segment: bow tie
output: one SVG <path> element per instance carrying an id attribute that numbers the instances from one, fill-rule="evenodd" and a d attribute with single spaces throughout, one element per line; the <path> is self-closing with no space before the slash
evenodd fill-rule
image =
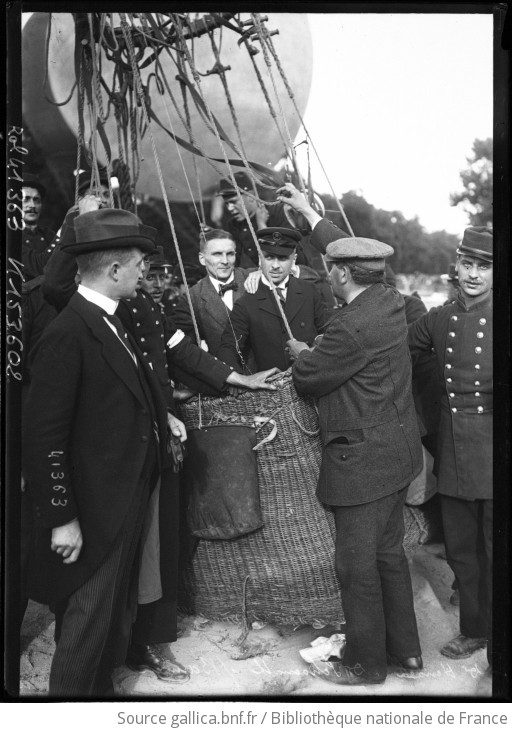
<path id="1" fill-rule="evenodd" d="M 237 291 L 238 289 L 238 285 L 234 280 L 229 283 L 225 284 L 220 284 L 219 287 L 219 293 L 221 296 L 226 292 L 230 290 Z"/>

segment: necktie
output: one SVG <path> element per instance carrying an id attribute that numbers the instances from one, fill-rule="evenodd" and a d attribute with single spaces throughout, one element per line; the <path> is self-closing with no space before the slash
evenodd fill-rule
<path id="1" fill-rule="evenodd" d="M 276 288 L 276 290 L 279 298 L 284 304 L 286 301 L 286 289 L 284 288 L 278 288 L 280 287 Z"/>
<path id="2" fill-rule="evenodd" d="M 238 289 L 238 285 L 234 280 L 229 283 L 225 284 L 220 284 L 219 287 L 219 293 L 221 296 L 226 292 L 230 290 L 237 291 Z"/>
<path id="3" fill-rule="evenodd" d="M 136 357 L 133 351 L 126 332 L 122 323 L 119 317 L 113 314 L 106 314 L 105 316 L 109 322 L 113 325 L 116 330 L 118 337 L 129 352 L 135 362 L 136 362 Z"/>

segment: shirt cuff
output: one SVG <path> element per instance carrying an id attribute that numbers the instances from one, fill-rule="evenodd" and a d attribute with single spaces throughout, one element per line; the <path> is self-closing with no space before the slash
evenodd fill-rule
<path id="1" fill-rule="evenodd" d="M 310 223 L 312 230 L 314 230 L 314 229 L 318 223 L 322 220 L 322 218 L 319 214 L 315 212 L 313 216 L 312 214 L 312 220 Z"/>
<path id="2" fill-rule="evenodd" d="M 178 329 L 168 341 L 166 346 L 170 349 L 176 346 L 182 341 L 185 336 L 184 332 L 180 329 Z"/>

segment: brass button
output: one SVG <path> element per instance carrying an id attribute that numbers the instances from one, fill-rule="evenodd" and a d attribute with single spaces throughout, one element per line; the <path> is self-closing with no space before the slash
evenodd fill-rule
<path id="1" fill-rule="evenodd" d="M 455 336 L 455 332 L 449 332 L 448 336 L 452 338 L 456 337 Z"/>
<path id="2" fill-rule="evenodd" d="M 477 412 L 481 414 L 482 412 L 483 414 L 484 408 L 482 406 L 478 406 L 477 408 Z"/>
<path id="3" fill-rule="evenodd" d="M 452 365 L 450 364 L 446 364 L 445 367 L 447 369 L 451 369 L 452 367 Z"/>
<path id="4" fill-rule="evenodd" d="M 448 353 L 452 353 L 453 351 L 454 350 L 450 347 L 449 347 L 446 349 Z"/>
<path id="5" fill-rule="evenodd" d="M 456 395 L 452 392 L 453 393 L 449 393 L 449 397 L 452 398 L 456 397 L 454 396 Z"/>
<path id="6" fill-rule="evenodd" d="M 475 347 L 475 353 L 478 354 L 482 353 L 482 348 L 480 347 Z"/>
<path id="7" fill-rule="evenodd" d="M 453 381 L 452 378 L 447 378 L 446 382 L 447 381 L 449 383 L 451 383 Z"/>
<path id="8" fill-rule="evenodd" d="M 486 318 L 483 318 L 479 319 L 479 324 L 481 325 L 485 325 L 487 321 L 486 322 Z"/>
<path id="9" fill-rule="evenodd" d="M 454 314 L 451 318 L 451 320 L 456 321 L 458 320 L 458 317 L 455 315 Z"/>
<path id="10" fill-rule="evenodd" d="M 478 397 L 480 396 L 480 392 L 475 392 L 475 396 Z"/>
<path id="11" fill-rule="evenodd" d="M 455 408 L 452 408 L 452 412 L 455 413 L 457 412 L 457 408 L 453 407 Z"/>
<path id="12" fill-rule="evenodd" d="M 484 333 L 482 332 L 477 332 L 477 338 L 482 339 L 484 337 Z"/>
<path id="13" fill-rule="evenodd" d="M 480 369 L 480 365 L 479 364 L 475 364 L 475 369 L 479 370 Z"/>
<path id="14" fill-rule="evenodd" d="M 478 380 L 474 382 L 475 386 L 480 386 L 480 382 Z"/>

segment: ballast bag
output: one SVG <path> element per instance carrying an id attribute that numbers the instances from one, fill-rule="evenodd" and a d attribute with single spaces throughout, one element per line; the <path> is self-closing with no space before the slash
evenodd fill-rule
<path id="1" fill-rule="evenodd" d="M 231 539 L 245 535 L 263 526 L 259 495 L 256 454 L 253 449 L 256 444 L 256 433 L 254 428 L 244 425 L 215 425 L 204 428 L 189 430 L 187 441 L 187 458 L 185 464 L 185 483 L 188 494 L 187 519 L 190 532 L 197 537 L 213 540 Z"/>

